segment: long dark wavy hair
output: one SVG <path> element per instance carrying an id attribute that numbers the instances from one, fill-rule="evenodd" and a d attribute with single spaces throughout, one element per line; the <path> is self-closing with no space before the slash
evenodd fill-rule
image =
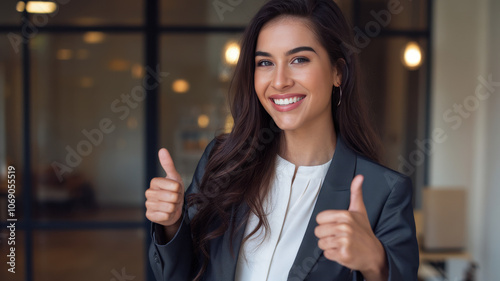
<path id="1" fill-rule="evenodd" d="M 209 241 L 221 236 L 230 228 L 230 250 L 234 259 L 233 246 L 233 239 L 236 232 L 245 224 L 252 212 L 260 219 L 258 225 L 243 240 L 242 244 L 264 225 L 267 234 L 269 227 L 263 207 L 264 198 L 269 188 L 274 172 L 276 156 L 279 150 L 281 131 L 274 123 L 259 101 L 254 86 L 255 56 L 256 43 L 262 27 L 271 20 L 281 16 L 290 16 L 306 19 L 318 40 L 327 51 L 332 65 L 337 67 L 342 74 L 342 89 L 341 104 L 337 107 L 340 96 L 338 87 L 332 87 L 332 113 L 336 133 L 340 135 L 349 147 L 358 153 L 374 161 L 379 163 L 379 141 L 369 123 L 366 110 L 360 98 L 358 82 L 358 60 L 355 53 L 350 51 L 354 45 L 352 29 L 333 0 L 270 0 L 260 9 L 247 26 L 241 42 L 241 51 L 229 91 L 229 101 L 234 123 L 231 133 L 218 136 L 210 154 L 198 192 L 187 195 L 188 206 L 196 205 L 197 211 L 191 222 L 193 241 L 197 254 L 202 254 L 203 260 L 195 281 L 201 280 L 210 262 Z M 236 226 L 236 209 L 245 202 L 249 207 L 240 224 Z"/>

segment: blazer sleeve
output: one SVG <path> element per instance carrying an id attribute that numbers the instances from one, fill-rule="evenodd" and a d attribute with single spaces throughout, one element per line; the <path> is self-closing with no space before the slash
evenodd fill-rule
<path id="1" fill-rule="evenodd" d="M 149 260 L 154 274 L 157 281 L 175 280 L 182 281 L 192 280 L 194 276 L 195 258 L 191 232 L 190 223 L 191 218 L 187 206 L 186 195 L 199 191 L 199 186 L 204 173 L 205 167 L 209 157 L 210 152 L 216 140 L 213 140 L 207 147 L 200 160 L 196 169 L 192 182 L 185 193 L 183 208 L 181 225 L 172 239 L 168 242 L 164 241 L 165 234 L 162 226 L 155 223 L 151 223 L 151 242 L 149 250 Z"/>
<path id="2" fill-rule="evenodd" d="M 389 281 L 417 281 L 419 261 L 419 255 L 412 204 L 412 186 L 410 178 L 403 176 L 394 184 L 383 208 L 378 222 L 374 232 L 381 242 L 385 250 L 388 262 L 389 276 Z"/>

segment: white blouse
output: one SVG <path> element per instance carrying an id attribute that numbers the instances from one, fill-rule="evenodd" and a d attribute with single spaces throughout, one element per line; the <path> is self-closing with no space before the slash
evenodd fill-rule
<path id="1" fill-rule="evenodd" d="M 263 225 L 251 238 L 241 245 L 238 258 L 235 277 L 235 281 L 273 281 L 286 280 L 291 267 L 294 261 L 303 238 L 324 179 L 330 165 L 331 160 L 324 164 L 315 166 L 299 166 L 292 185 L 292 180 L 296 166 L 277 155 L 277 161 L 275 177 L 270 191 L 264 202 L 264 208 L 270 227 L 270 233 L 262 243 L 265 234 Z M 246 226 L 244 236 L 248 235 L 258 223 L 258 217 L 252 213 Z"/>

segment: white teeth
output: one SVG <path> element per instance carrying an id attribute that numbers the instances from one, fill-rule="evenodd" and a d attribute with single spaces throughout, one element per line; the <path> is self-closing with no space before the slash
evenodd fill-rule
<path id="1" fill-rule="evenodd" d="M 292 97 L 294 98 L 277 99 L 273 99 L 274 103 L 278 105 L 287 105 L 295 103 L 303 99 L 305 97 Z"/>

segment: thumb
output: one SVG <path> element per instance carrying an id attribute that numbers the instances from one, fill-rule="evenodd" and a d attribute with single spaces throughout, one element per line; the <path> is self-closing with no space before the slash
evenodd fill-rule
<path id="1" fill-rule="evenodd" d="M 351 184 L 351 190 L 349 210 L 350 211 L 365 213 L 366 213 L 366 209 L 364 204 L 362 192 L 362 185 L 364 178 L 362 175 L 357 175 L 353 180 Z"/>
<path id="2" fill-rule="evenodd" d="M 166 173 L 166 178 L 167 178 L 180 182 L 182 182 L 182 178 L 176 170 L 171 156 L 167 149 L 163 148 L 161 149 L 160 149 L 158 154 L 159 158 L 159 160 L 163 169 Z"/>

